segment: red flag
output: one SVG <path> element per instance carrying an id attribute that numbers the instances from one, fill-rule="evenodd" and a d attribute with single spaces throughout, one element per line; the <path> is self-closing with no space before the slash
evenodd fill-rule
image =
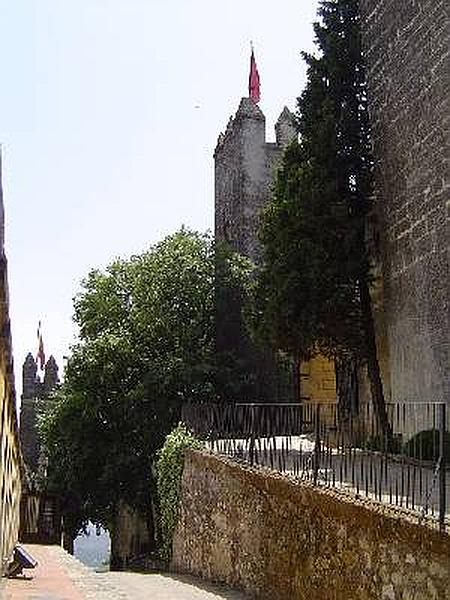
<path id="1" fill-rule="evenodd" d="M 40 369 L 44 371 L 45 361 L 45 356 L 44 347 L 41 329 L 41 323 L 39 320 L 37 333 L 38 343 L 38 351 L 36 359 L 36 363 L 39 365 L 40 362 Z"/>
<path id="2" fill-rule="evenodd" d="M 253 49 L 252 47 L 250 63 L 249 88 L 249 96 L 255 103 L 259 102 L 260 98 L 260 80 Z"/>

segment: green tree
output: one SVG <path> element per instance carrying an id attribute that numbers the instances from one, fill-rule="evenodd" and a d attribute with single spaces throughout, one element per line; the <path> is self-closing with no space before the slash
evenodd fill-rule
<path id="1" fill-rule="evenodd" d="M 156 453 L 167 434 L 180 419 L 180 410 L 183 402 L 200 402 L 214 399 L 216 394 L 214 384 L 217 368 L 214 346 L 215 245 L 211 237 L 182 229 L 154 246 L 149 251 L 128 260 L 117 260 L 104 271 L 93 270 L 82 283 L 82 290 L 75 299 L 75 320 L 79 328 L 79 341 L 73 348 L 65 370 L 65 379 L 58 402 L 43 421 L 42 428 L 49 459 L 49 485 L 66 499 L 66 520 L 74 535 L 88 519 L 113 530 L 119 504 L 123 502 L 148 516 L 150 534 L 154 534 L 153 527 L 155 481 L 153 464 Z M 230 271 L 235 278 L 241 270 L 238 261 Z"/>
<path id="2" fill-rule="evenodd" d="M 376 352 L 374 328 L 369 291 L 371 280 L 370 258 L 366 245 L 366 226 L 372 210 L 372 171 L 373 163 L 366 95 L 366 81 L 360 41 L 360 20 L 357 0 L 322 0 L 318 11 L 321 18 L 314 26 L 318 55 L 302 54 L 307 66 L 307 85 L 298 102 L 297 122 L 300 138 L 288 147 L 276 178 L 273 200 L 263 215 L 261 234 L 264 252 L 264 266 L 260 274 L 256 298 L 256 329 L 260 336 L 296 356 L 306 357 L 319 350 L 342 363 L 365 360 L 367 364 L 374 407 L 381 427 L 387 431 L 388 425 Z"/>

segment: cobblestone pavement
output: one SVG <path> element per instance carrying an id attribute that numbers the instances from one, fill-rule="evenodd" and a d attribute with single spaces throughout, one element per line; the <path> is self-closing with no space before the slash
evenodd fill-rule
<path id="1" fill-rule="evenodd" d="M 0 600 L 153 600 L 245 600 L 243 595 L 224 588 L 213 586 L 189 577 L 164 574 L 146 574 L 114 572 L 96 573 L 85 566 L 58 546 L 26 545 L 26 549 L 39 561 L 36 569 L 26 572 L 32 579 L 18 579 L 0 580 Z"/>

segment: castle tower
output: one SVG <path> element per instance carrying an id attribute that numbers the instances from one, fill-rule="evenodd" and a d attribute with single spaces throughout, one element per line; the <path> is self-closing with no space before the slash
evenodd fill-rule
<path id="1" fill-rule="evenodd" d="M 297 137 L 297 133 L 295 127 L 294 116 L 288 108 L 284 107 L 275 125 L 276 143 L 278 147 L 283 148 L 289 144 L 293 139 Z"/>
<path id="2" fill-rule="evenodd" d="M 23 379 L 20 416 L 20 436 L 25 463 L 29 470 L 34 473 L 38 470 L 41 451 L 38 432 L 38 414 L 45 408 L 45 404 L 48 400 L 51 393 L 57 386 L 59 382 L 58 371 L 58 366 L 52 355 L 46 363 L 43 380 L 42 382 L 37 373 L 37 364 L 32 354 L 28 353 L 23 365 L 22 373 Z"/>
<path id="3" fill-rule="evenodd" d="M 215 236 L 218 241 L 227 241 L 235 251 L 252 259 L 256 264 L 261 261 L 258 239 L 259 216 L 262 209 L 269 201 L 271 196 L 271 186 L 277 164 L 281 157 L 284 146 L 296 136 L 293 116 L 287 108 L 283 110 L 276 124 L 276 143 L 266 143 L 266 131 L 265 116 L 255 102 L 249 98 L 242 98 L 236 115 L 231 118 L 224 134 L 220 134 L 214 155 L 215 161 Z"/>
<path id="4" fill-rule="evenodd" d="M 256 264 L 261 263 L 261 250 L 258 238 L 260 212 L 271 199 L 271 187 L 277 165 L 281 158 L 284 146 L 296 136 L 293 116 L 286 107 L 279 117 L 276 127 L 277 142 L 273 143 L 266 142 L 266 128 L 265 117 L 261 110 L 251 98 L 242 98 L 235 116 L 230 118 L 226 131 L 219 136 L 214 156 L 215 162 L 215 237 L 217 241 L 227 243 L 233 251 L 248 257 Z M 216 295 L 216 342 L 218 357 L 234 356 L 238 363 L 246 365 L 242 376 L 245 382 L 240 393 L 246 396 L 244 400 L 268 400 L 276 398 L 278 387 L 274 360 L 271 353 L 256 348 L 249 338 L 242 320 L 240 296 L 229 290 L 220 290 Z"/>

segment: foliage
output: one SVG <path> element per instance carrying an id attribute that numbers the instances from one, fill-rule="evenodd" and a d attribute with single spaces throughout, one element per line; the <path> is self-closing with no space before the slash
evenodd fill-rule
<path id="1" fill-rule="evenodd" d="M 264 213 L 261 234 L 264 251 L 264 264 L 259 281 L 256 306 L 256 325 L 259 335 L 292 354 L 305 356 L 318 350 L 332 356 L 360 356 L 365 354 L 365 333 L 358 285 L 360 280 L 369 281 L 369 263 L 365 245 L 365 221 L 371 209 L 371 173 L 372 163 L 366 102 L 366 86 L 359 39 L 359 18 L 356 0 L 321 1 L 319 12 L 322 21 L 314 26 L 320 57 L 303 54 L 308 67 L 306 88 L 298 101 L 297 122 L 301 141 L 294 141 L 287 149 L 276 179 L 273 200 Z"/>
<path id="2" fill-rule="evenodd" d="M 440 454 L 440 432 L 435 429 L 431 430 L 423 430 L 415 435 L 405 444 L 404 451 L 409 456 L 421 460 L 437 461 Z M 444 455 L 446 463 L 450 462 L 450 432 L 445 431 L 444 436 Z"/>
<path id="3" fill-rule="evenodd" d="M 180 489 L 184 463 L 184 453 L 187 448 L 202 448 L 201 442 L 194 437 L 181 422 L 167 437 L 163 447 L 158 453 L 157 468 L 157 484 L 158 502 L 160 518 L 159 523 L 159 533 L 161 538 L 160 549 L 161 557 L 168 562 L 171 557 L 173 536 L 178 517 L 180 497 Z"/>
<path id="4" fill-rule="evenodd" d="M 367 229 L 373 209 L 372 180 L 373 162 L 367 104 L 365 71 L 361 49 L 358 0 L 321 0 L 318 11 L 322 21 L 314 24 L 316 43 L 320 51 L 318 56 L 303 53 L 307 66 L 307 86 L 298 101 L 297 119 L 300 141 L 294 141 L 287 149 L 275 183 L 273 200 L 263 215 L 261 231 L 264 261 L 256 294 L 255 311 L 255 329 L 261 338 L 290 353 L 297 359 L 319 352 L 335 359 L 339 371 L 351 373 L 351 367 L 362 361 L 366 362 L 375 414 L 383 432 L 391 436 L 385 405 L 376 347 L 374 324 L 369 289 L 372 279 Z M 339 398 L 343 402 L 355 403 L 350 398 Z"/>
<path id="5" fill-rule="evenodd" d="M 391 436 L 381 434 L 377 434 L 370 437 L 366 440 L 364 444 L 364 448 L 368 450 L 382 452 L 387 452 L 391 454 L 402 454 L 404 448 L 402 440 L 402 435 L 398 434 Z"/>
<path id="6" fill-rule="evenodd" d="M 149 251 L 126 260 L 116 260 L 103 271 L 93 270 L 83 282 L 81 291 L 75 299 L 75 320 L 79 328 L 79 341 L 73 348 L 66 367 L 65 380 L 58 402 L 44 420 L 42 429 L 51 467 L 49 471 L 49 486 L 64 496 L 67 502 L 67 517 L 73 524 L 74 531 L 88 519 L 111 529 L 120 500 L 151 515 L 149 491 L 155 488 L 152 466 L 156 451 L 162 446 L 165 436 L 180 419 L 180 408 L 183 402 L 200 402 L 213 399 L 215 393 L 216 361 L 214 346 L 215 245 L 211 237 L 182 229 L 154 246 Z M 232 266 L 233 277 L 238 277 L 242 269 Z"/>
<path id="7" fill-rule="evenodd" d="M 252 301 L 251 292 L 255 265 L 247 258 L 234 253 L 228 243 L 218 243 L 216 257 L 216 283 L 215 292 L 216 328 L 215 332 L 216 344 L 216 358 L 221 369 L 217 369 L 216 384 L 219 400 L 226 401 L 233 401 L 237 398 L 249 398 L 258 397 L 257 388 L 258 379 L 256 369 L 258 362 L 258 350 L 253 342 L 249 328 L 247 314 L 250 310 Z"/>

